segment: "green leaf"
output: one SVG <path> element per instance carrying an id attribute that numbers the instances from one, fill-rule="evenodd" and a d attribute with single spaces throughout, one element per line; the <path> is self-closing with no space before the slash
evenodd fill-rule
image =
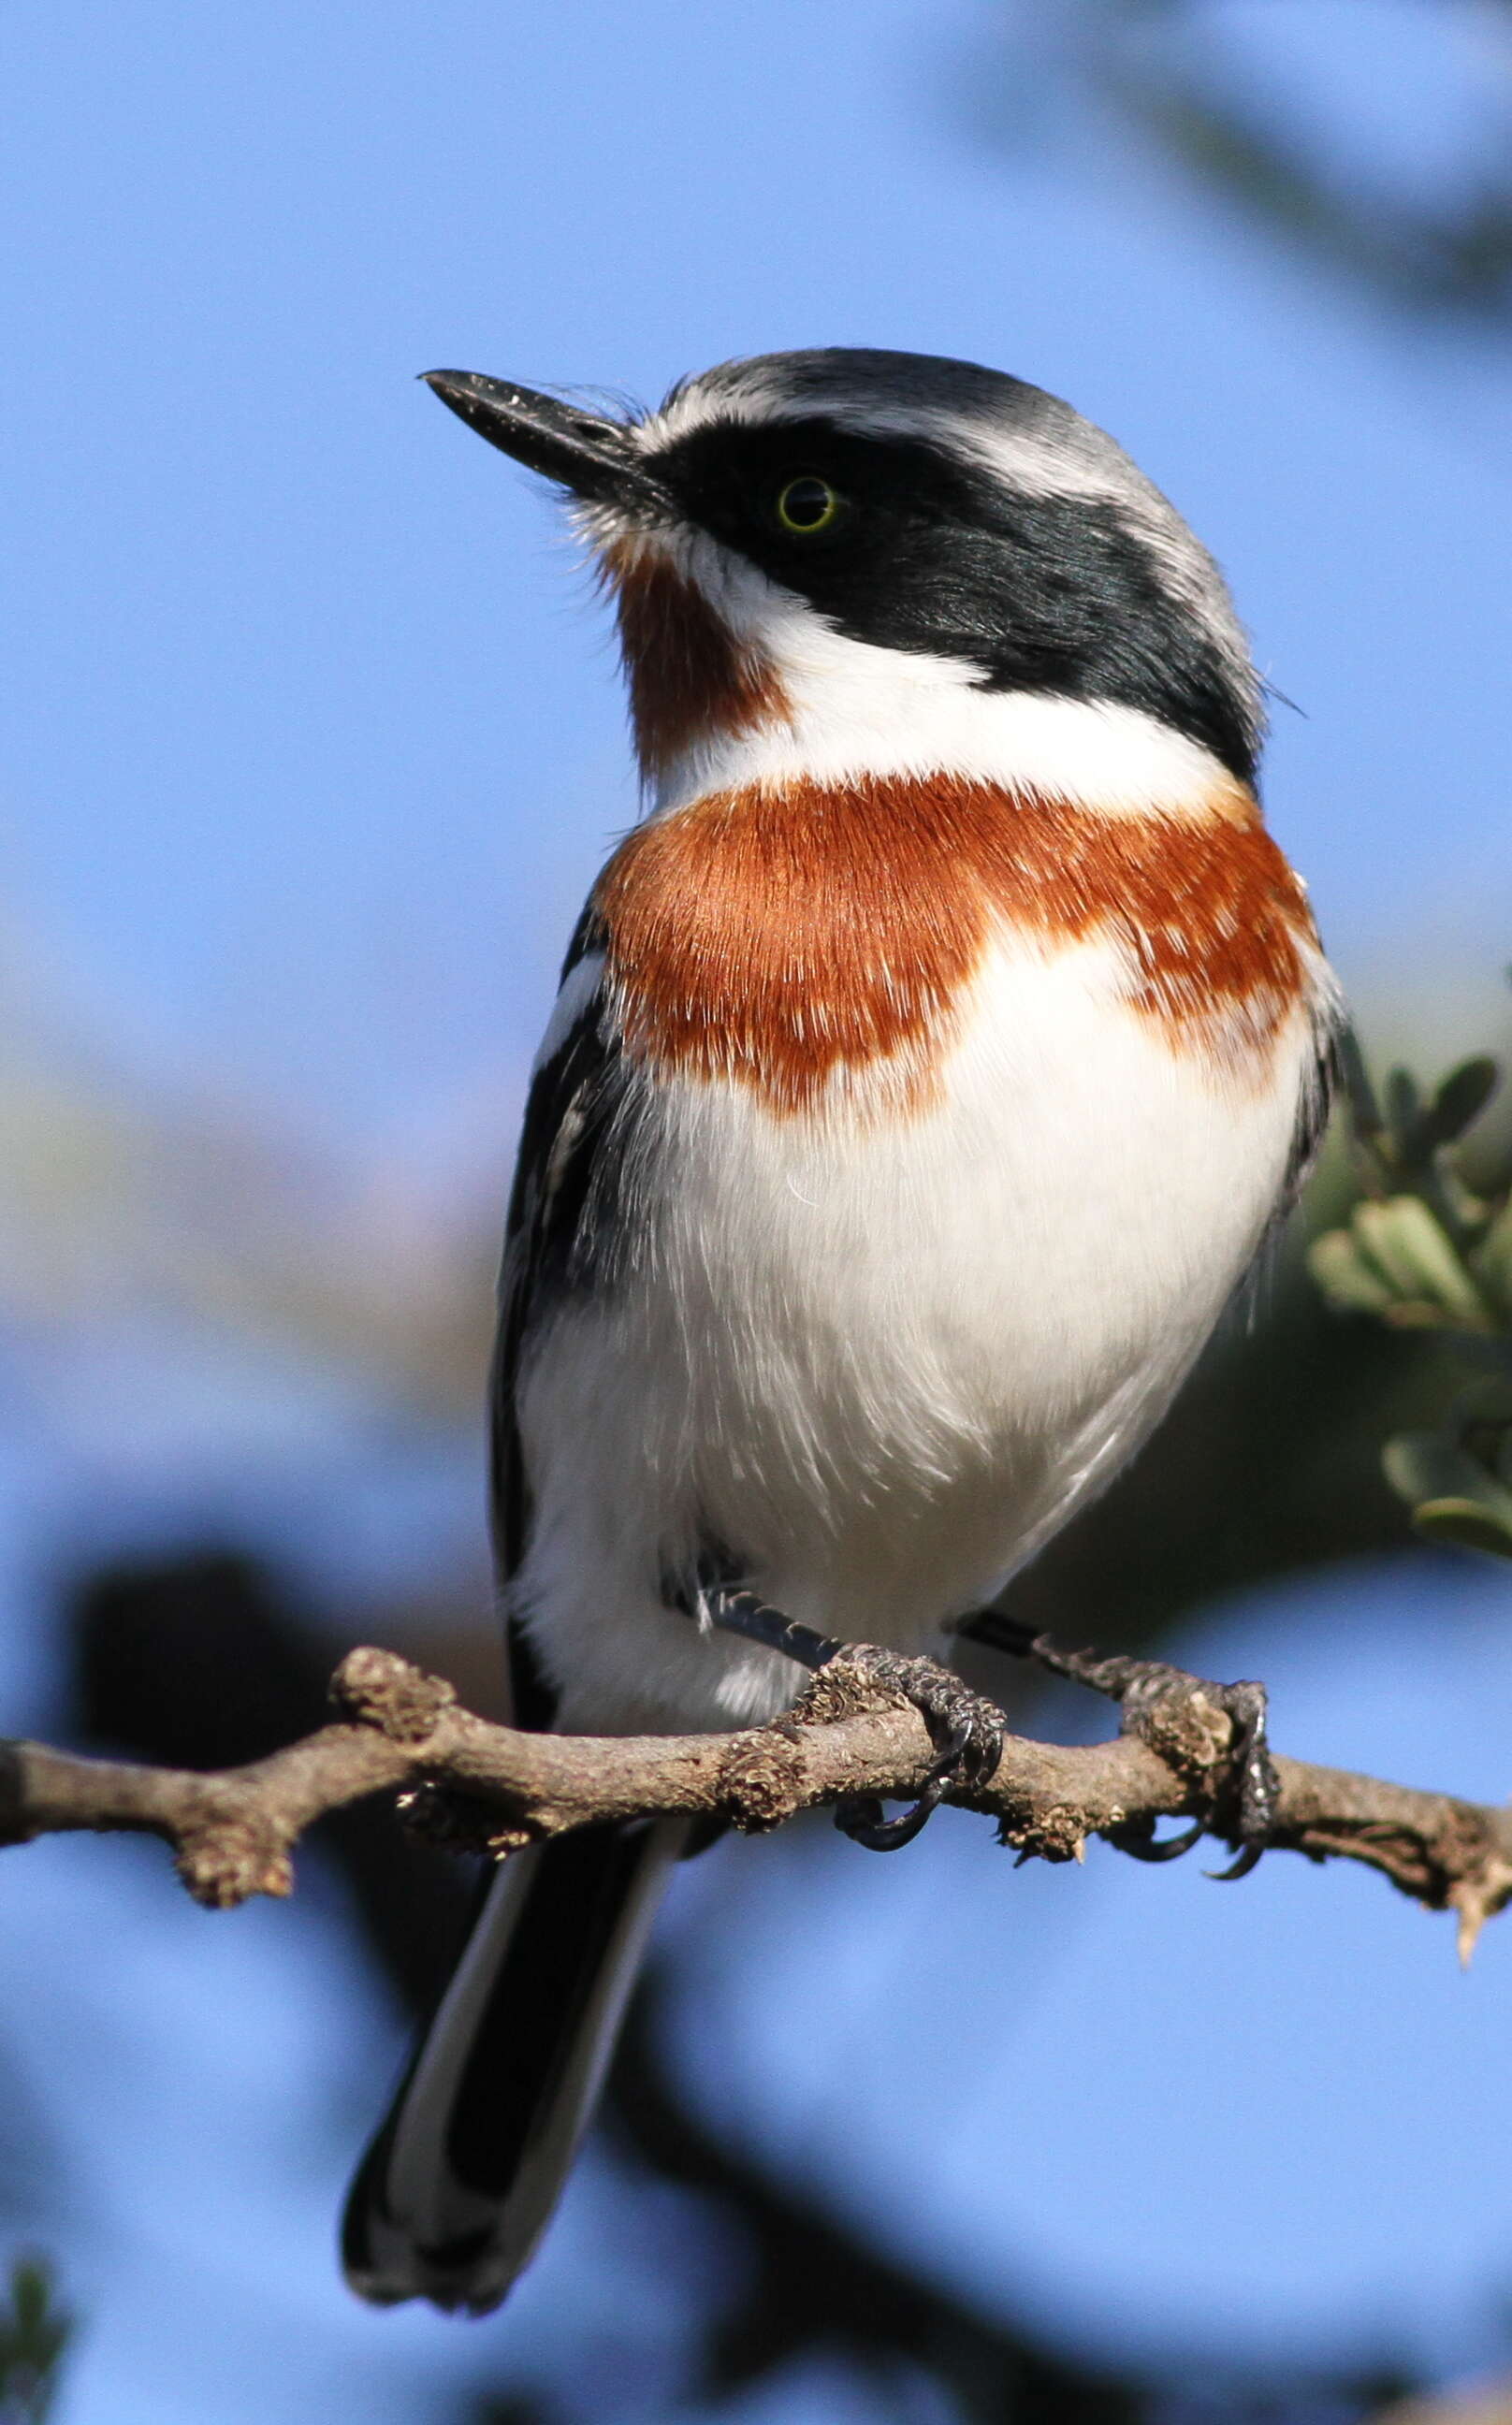
<path id="1" fill-rule="evenodd" d="M 1421 1128 L 1427 1151 L 1456 1139 L 1472 1124 L 1497 1088 L 1501 1074 L 1498 1063 L 1491 1056 L 1480 1055 L 1462 1062 L 1441 1081 L 1422 1120 Z"/>
<path id="2" fill-rule="evenodd" d="M 1410 1505 L 1452 1498 L 1488 1504 L 1494 1513 L 1502 1508 L 1512 1520 L 1512 1491 L 1505 1491 L 1466 1449 L 1442 1432 L 1421 1430 L 1399 1435 L 1389 1441 L 1382 1453 L 1382 1467 L 1392 1488 Z"/>
<path id="3" fill-rule="evenodd" d="M 1474 1251 L 1472 1267 L 1481 1287 L 1512 1325 L 1512 1203 L 1503 1209 Z"/>
<path id="4" fill-rule="evenodd" d="M 1384 1122 L 1366 1063 L 1354 1026 L 1346 1024 L 1339 1037 L 1337 1047 L 1340 1071 L 1352 1126 L 1358 1136 L 1373 1143 L 1383 1132 Z"/>
<path id="5" fill-rule="evenodd" d="M 1412 1521 L 1416 1532 L 1428 1540 L 1473 1550 L 1512 1561 L 1512 1517 L 1503 1521 L 1477 1502 L 1447 1498 L 1428 1502 L 1413 1510 Z"/>
<path id="6" fill-rule="evenodd" d="M 1392 1305 L 1392 1291 L 1365 1261 L 1349 1231 L 1339 1229 L 1323 1234 L 1309 1248 L 1307 1261 L 1313 1279 L 1329 1300 L 1339 1309 L 1384 1314 Z"/>
<path id="7" fill-rule="evenodd" d="M 1388 1072 L 1383 1090 L 1385 1123 L 1399 1160 L 1406 1160 L 1412 1132 L 1422 1113 L 1422 1099 L 1417 1081 L 1406 1068 L 1399 1065 Z"/>
<path id="8" fill-rule="evenodd" d="M 1413 1528 L 1424 1537 L 1512 1559 L 1512 1490 L 1497 1480 L 1468 1450 L 1441 1433 L 1413 1432 L 1391 1440 L 1382 1454 L 1383 1469 L 1391 1485 L 1411 1507 Z"/>
<path id="9" fill-rule="evenodd" d="M 1363 1251 L 1391 1286 L 1393 1297 L 1408 1304 L 1424 1302 L 1466 1327 L 1483 1331 L 1493 1326 L 1478 1288 L 1451 1239 L 1426 1205 L 1418 1196 L 1403 1195 L 1379 1202 L 1363 1202 L 1355 1209 L 1351 1228 Z"/>

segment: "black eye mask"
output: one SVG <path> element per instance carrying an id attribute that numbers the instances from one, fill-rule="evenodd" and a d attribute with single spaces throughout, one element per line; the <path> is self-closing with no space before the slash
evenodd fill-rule
<path id="1" fill-rule="evenodd" d="M 962 455 L 922 439 L 858 434 L 820 416 L 756 425 L 713 420 L 645 460 L 688 518 L 805 600 L 845 636 L 882 647 L 957 657 L 976 666 L 983 688 L 1024 691 L 1141 709 L 1206 748 L 1242 782 L 1253 781 L 1257 751 L 1250 708 L 1203 626 L 1170 592 L 1151 546 L 1107 497 L 1034 495 L 1014 490 Z M 796 499 L 796 517 L 780 509 Z"/>

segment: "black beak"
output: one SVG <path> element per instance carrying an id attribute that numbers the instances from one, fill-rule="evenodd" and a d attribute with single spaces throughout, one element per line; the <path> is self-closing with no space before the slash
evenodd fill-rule
<path id="1" fill-rule="evenodd" d="M 666 507 L 668 499 L 640 458 L 633 432 L 625 425 L 586 412 L 547 394 L 482 375 L 439 369 L 423 375 L 426 384 L 475 431 L 530 470 L 562 485 L 585 502 L 633 508 Z"/>

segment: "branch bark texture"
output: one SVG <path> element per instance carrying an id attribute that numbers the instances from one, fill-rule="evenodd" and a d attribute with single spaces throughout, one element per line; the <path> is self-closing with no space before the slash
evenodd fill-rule
<path id="1" fill-rule="evenodd" d="M 252 1895 L 290 1892 L 294 1844 L 322 1814 L 386 1790 L 428 1831 L 497 1855 L 587 1823 L 677 1814 L 720 1817 L 746 1832 L 766 1831 L 806 1808 L 866 1795 L 909 1799 L 923 1787 L 937 1754 L 923 1715 L 907 1702 L 887 1700 L 841 1656 L 818 1675 L 792 1711 L 766 1726 L 733 1733 L 619 1738 L 545 1736 L 496 1726 L 459 1707 L 452 1687 L 383 1649 L 356 1648 L 331 1679 L 336 1721 L 257 1763 L 210 1774 L 95 1759 L 21 1741 L 0 1744 L 0 1844 L 76 1829 L 153 1833 L 173 1846 L 183 1884 L 206 1907 L 232 1907 Z M 1003 1841 L 1027 1858 L 1077 1859 L 1094 1834 L 1129 1848 L 1147 1847 L 1160 1817 L 1198 1819 L 1223 1834 L 1231 1721 L 1194 1677 L 1187 1691 L 1166 1696 L 1155 1723 L 1095 1746 L 1063 1746 L 1009 1735 L 994 1775 L 979 1790 L 946 1795 L 995 1819 Z M 1486 1919 L 1512 1900 L 1512 1811 L 1277 1757 L 1280 1793 L 1267 1848 L 1363 1862 L 1427 1907 L 1456 1911 L 1464 1954 Z"/>

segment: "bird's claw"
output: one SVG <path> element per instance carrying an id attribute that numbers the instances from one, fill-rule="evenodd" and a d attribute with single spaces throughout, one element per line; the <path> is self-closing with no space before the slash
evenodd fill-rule
<path id="1" fill-rule="evenodd" d="M 993 1775 L 1001 1759 L 1006 1725 L 1003 1712 L 936 1661 L 823 1636 L 763 1601 L 755 1592 L 737 1582 L 715 1579 L 699 1590 L 696 1609 L 684 1599 L 682 1604 L 706 1623 L 791 1657 L 809 1668 L 814 1679 L 793 1712 L 799 1721 L 856 1714 L 903 1698 L 923 1714 L 938 1753 L 910 1808 L 889 1821 L 877 1796 L 853 1796 L 836 1807 L 835 1823 L 852 1840 L 876 1851 L 897 1850 L 914 1839 L 948 1791 L 977 1789 Z"/>
<path id="2" fill-rule="evenodd" d="M 1206 1832 L 1216 1832 L 1235 1848 L 1237 1858 L 1214 1876 L 1225 1883 L 1249 1875 L 1274 1834 L 1279 1803 L 1279 1781 L 1268 1748 L 1266 1690 L 1252 1679 L 1221 1686 L 1163 1662 L 1127 1656 L 1060 1652 L 1049 1638 L 993 1610 L 961 1622 L 962 1634 L 1038 1662 L 1118 1702 L 1121 1732 L 1138 1736 L 1179 1772 L 1188 1775 L 1203 1814 L 1177 1838 L 1156 1839 L 1152 1823 L 1104 1830 L 1119 1849 L 1147 1863 L 1165 1863 L 1183 1856 Z M 793 1712 L 800 1721 L 851 1715 L 902 1697 L 925 1716 L 937 1754 L 911 1807 L 889 1821 L 877 1795 L 852 1796 L 837 1806 L 836 1823 L 852 1840 L 877 1851 L 896 1850 L 913 1840 L 947 1792 L 978 1791 L 989 1781 L 1000 1763 L 1006 1724 L 1003 1711 L 937 1662 L 866 1645 L 841 1643 L 786 1616 L 740 1582 L 713 1579 L 698 1590 L 696 1606 L 681 1594 L 668 1598 L 707 1624 L 758 1642 L 809 1667 L 814 1679 Z"/>
<path id="3" fill-rule="evenodd" d="M 1206 1832 L 1204 1823 L 1197 1820 L 1176 1837 L 1162 1839 L 1154 1837 L 1152 1821 L 1107 1832 L 1109 1839 L 1117 1848 L 1134 1859 L 1150 1865 L 1165 1864 L 1183 1856 L 1193 1849 Z"/>
<path id="4" fill-rule="evenodd" d="M 848 1644 L 822 1671 L 827 1701 L 838 1685 L 859 1707 L 901 1697 L 922 1713 L 936 1747 L 936 1757 L 911 1807 L 893 1820 L 885 1819 L 879 1797 L 854 1796 L 837 1806 L 834 1823 L 852 1840 L 873 1851 L 894 1851 L 912 1841 L 949 1791 L 978 1791 L 991 1779 L 1001 1759 L 1005 1730 L 1004 1712 L 935 1661 L 904 1655 L 872 1646 Z"/>
<path id="5" fill-rule="evenodd" d="M 1145 1862 L 1167 1862 L 1189 1851 L 1204 1832 L 1214 1832 L 1231 1843 L 1238 1855 L 1227 1869 L 1210 1874 L 1226 1883 L 1249 1875 L 1275 1832 L 1281 1791 L 1267 1738 L 1267 1697 L 1263 1685 L 1251 1679 L 1222 1686 L 1166 1663 L 1130 1656 L 1062 1651 L 1046 1636 L 1002 1612 L 988 1609 L 964 1621 L 959 1630 L 969 1637 L 1025 1658 L 1109 1696 L 1119 1704 L 1120 1732 L 1137 1736 L 1191 1780 L 1202 1799 L 1203 1816 L 1179 1837 L 1157 1841 L 1150 1824 L 1106 1832 L 1118 1848 Z"/>
<path id="6" fill-rule="evenodd" d="M 1220 1871 L 1203 1872 L 1214 1882 L 1233 1882 L 1247 1876 L 1258 1866 L 1265 1848 L 1264 1843 L 1254 1841 L 1245 1844 L 1231 1864 Z"/>
<path id="7" fill-rule="evenodd" d="M 1232 1762 L 1236 1782 L 1235 1794 L 1238 1841 L 1244 1848 L 1239 1858 L 1252 1868 L 1275 1826 L 1279 1807 L 1280 1782 L 1269 1747 L 1267 1694 L 1264 1685 L 1248 1679 L 1224 1687 L 1213 1688 L 1233 1728 Z M 1247 1874 L 1247 1869 L 1238 1863 L 1223 1876 Z"/>
<path id="8" fill-rule="evenodd" d="M 1268 1745 L 1266 1688 L 1251 1679 L 1220 1686 L 1158 1662 L 1127 1661 L 1103 1662 L 1129 1670 L 1118 1692 L 1121 1731 L 1137 1735 L 1179 1768 L 1194 1767 L 1209 1787 L 1213 1807 L 1197 1829 L 1220 1833 L 1235 1850 L 1238 1857 L 1225 1870 L 1209 1873 L 1221 1882 L 1232 1882 L 1252 1872 L 1273 1835 L 1279 1803 L 1279 1781 Z M 1214 1742 L 1211 1730 L 1214 1712 L 1227 1720 L 1227 1741 Z"/>

